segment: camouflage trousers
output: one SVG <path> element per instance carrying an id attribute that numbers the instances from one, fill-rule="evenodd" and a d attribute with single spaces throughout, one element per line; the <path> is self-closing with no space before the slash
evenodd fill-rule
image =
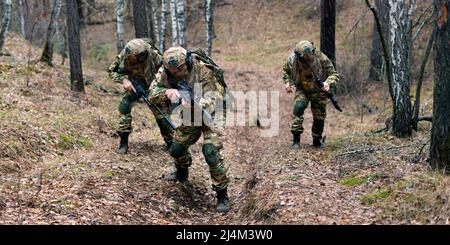
<path id="1" fill-rule="evenodd" d="M 170 149 L 170 154 L 175 160 L 175 166 L 177 169 L 182 168 L 188 168 L 192 163 L 192 158 L 189 152 L 189 147 L 197 142 L 203 133 L 203 141 L 202 151 L 205 159 L 209 167 L 209 170 L 212 182 L 212 187 L 214 191 L 226 189 L 230 180 L 227 176 L 228 168 L 225 163 L 224 158 L 220 153 L 223 148 L 223 139 L 225 136 L 225 132 L 223 126 L 186 126 L 182 125 L 177 128 L 174 134 L 174 139 L 173 144 Z"/>
<path id="2" fill-rule="evenodd" d="M 321 92 L 315 92 L 309 93 L 302 90 L 297 90 L 295 97 L 295 104 L 293 112 L 293 119 L 291 123 L 291 132 L 294 134 L 302 134 L 304 131 L 303 125 L 304 117 L 304 111 L 308 106 L 311 101 L 311 109 L 313 117 L 314 123 L 313 121 L 312 134 L 313 138 L 321 137 L 324 129 L 324 124 L 326 116 L 326 106 L 327 98 L 325 94 Z"/>
<path id="3" fill-rule="evenodd" d="M 139 97 L 134 93 L 126 92 L 126 93 L 119 105 L 118 110 L 120 114 L 117 130 L 119 132 L 132 132 L 132 115 L 131 113 L 132 109 L 139 99 Z M 166 143 L 172 142 L 173 138 L 173 130 L 168 123 L 164 120 L 162 114 L 161 116 L 155 108 L 151 108 L 153 114 L 155 118 L 163 138 Z M 157 105 L 166 116 L 170 116 L 171 112 L 171 104 L 169 100 L 168 100 L 158 105 Z"/>

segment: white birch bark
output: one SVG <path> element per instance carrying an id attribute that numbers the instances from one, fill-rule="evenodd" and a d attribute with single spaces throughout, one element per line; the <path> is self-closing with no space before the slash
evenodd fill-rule
<path id="1" fill-rule="evenodd" d="M 412 16 L 415 5 L 415 0 L 389 0 L 390 8 L 390 40 L 392 64 L 392 68 L 393 116 L 393 135 L 400 137 L 406 137 L 412 135 L 412 112 L 410 96 L 411 79 L 410 72 L 411 36 Z"/>
<path id="2" fill-rule="evenodd" d="M 176 0 L 170 0 L 170 7 L 171 19 L 172 37 L 172 46 L 177 46 L 178 44 L 178 25 L 176 7 Z"/>
<path id="3" fill-rule="evenodd" d="M 206 50 L 208 55 L 211 56 L 212 48 L 212 44 L 213 28 L 212 30 L 213 13 L 212 4 L 213 0 L 205 0 L 205 12 L 206 32 Z"/>
<path id="4" fill-rule="evenodd" d="M 116 10 L 117 28 L 116 32 L 117 44 L 117 50 L 119 54 L 125 46 L 124 41 L 124 18 L 125 4 L 125 0 L 116 0 Z"/>
<path id="5" fill-rule="evenodd" d="M 159 27 L 159 23 L 157 15 L 158 4 L 157 0 L 150 0 L 151 2 L 152 8 L 152 12 L 153 24 L 153 28 L 155 35 L 156 40 L 154 40 L 156 46 L 157 45 L 160 43 Z"/>
<path id="6" fill-rule="evenodd" d="M 21 33 L 23 37 L 26 37 L 25 26 L 25 20 L 23 6 L 23 0 L 18 0 L 18 12 L 19 16 L 20 26 Z"/>
<path id="7" fill-rule="evenodd" d="M 185 48 L 187 47 L 186 33 L 185 16 L 184 0 L 177 0 L 177 11 L 178 29 L 179 33 L 178 34 L 178 41 L 179 45 Z"/>
<path id="8" fill-rule="evenodd" d="M 11 17 L 12 8 L 12 4 L 11 0 L 4 0 L 4 14 L 2 19 L 0 35 L 0 53 L 1 53 L 9 26 Z"/>
<path id="9" fill-rule="evenodd" d="M 60 13 L 61 6 L 62 4 L 62 0 L 53 0 L 51 9 L 52 9 L 51 15 L 50 17 L 50 21 L 47 33 L 46 41 L 40 61 L 48 63 L 46 64 L 52 65 L 53 52 L 54 42 L 55 35 L 58 28 L 58 21 Z"/>
<path id="10" fill-rule="evenodd" d="M 163 52 L 165 51 L 165 46 L 166 28 L 166 23 L 167 7 L 166 0 L 161 0 L 161 22 L 160 20 L 161 25 L 160 38 L 159 37 L 160 43 L 160 51 Z"/>

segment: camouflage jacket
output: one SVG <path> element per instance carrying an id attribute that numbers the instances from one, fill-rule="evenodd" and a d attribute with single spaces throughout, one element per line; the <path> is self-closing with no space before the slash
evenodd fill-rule
<path id="1" fill-rule="evenodd" d="M 159 51 L 148 42 L 148 39 L 134 39 L 127 43 L 125 47 L 116 58 L 114 62 L 109 66 L 108 71 L 109 76 L 114 82 L 122 83 L 123 79 L 127 76 L 128 77 L 143 78 L 146 82 L 145 86 L 148 88 L 153 80 L 155 79 L 155 75 L 160 67 L 162 66 L 162 56 Z M 148 51 L 149 54 L 146 60 L 135 65 L 128 65 L 127 59 L 130 55 L 142 52 L 143 51 Z"/>
<path id="2" fill-rule="evenodd" d="M 211 69 L 204 63 L 193 58 L 192 66 L 186 79 L 193 89 L 196 97 L 201 98 L 199 102 L 203 107 L 204 109 L 211 108 L 216 108 L 216 102 L 221 101 L 223 102 L 224 87 L 220 85 Z M 161 67 L 156 75 L 156 78 L 151 85 L 149 99 L 154 103 L 159 104 L 166 100 L 165 91 L 168 89 L 177 89 L 177 81 L 171 77 L 165 69 Z"/>
<path id="3" fill-rule="evenodd" d="M 294 51 L 289 55 L 288 59 L 283 68 L 283 79 L 285 83 L 289 83 L 296 86 L 306 92 L 320 92 L 321 90 L 315 82 L 313 74 L 309 68 L 304 64 L 299 61 L 296 57 Z M 319 51 L 319 54 L 315 56 L 314 62 L 310 64 L 315 73 L 322 81 L 327 82 L 330 86 L 334 86 L 339 80 L 339 75 L 336 71 L 332 62 L 326 55 Z"/>

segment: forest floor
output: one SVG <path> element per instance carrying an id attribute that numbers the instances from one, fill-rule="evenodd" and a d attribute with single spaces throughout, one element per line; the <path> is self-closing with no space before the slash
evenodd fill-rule
<path id="1" fill-rule="evenodd" d="M 222 215 L 215 211 L 215 193 L 211 190 L 209 172 L 201 152 L 201 140 L 190 148 L 194 163 L 190 169 L 190 186 L 162 181 L 161 177 L 173 170 L 173 161 L 166 150 L 152 115 L 142 102 L 133 109 L 134 131 L 131 136 L 129 155 L 119 155 L 115 152 L 119 140 L 115 130 L 118 113 L 116 109 L 121 98 L 122 87 L 109 81 L 105 70 L 85 68 L 86 94 L 70 93 L 67 65 L 51 67 L 28 60 L 28 55 L 22 50 L 29 50 L 32 57 L 39 57 L 40 50 L 27 44 L 16 35 L 11 34 L 6 43 L 6 49 L 12 56 L 0 56 L 0 224 L 400 224 L 447 224 L 450 212 L 450 197 L 449 178 L 429 170 L 426 161 L 429 139 L 430 123 L 422 123 L 411 139 L 396 139 L 383 129 L 390 114 L 384 107 L 382 84 L 375 83 L 367 87 L 366 101 L 375 109 L 371 112 L 366 111 L 362 120 L 354 97 L 339 98 L 345 112 L 339 113 L 329 104 L 325 133 L 327 145 L 325 149 L 313 149 L 310 131 L 312 118 L 309 108 L 305 114 L 305 130 L 300 151 L 291 149 L 291 135 L 289 131 L 294 95 L 286 95 L 280 76 L 280 68 L 250 61 L 260 58 L 258 52 L 237 57 L 246 46 L 229 46 L 227 42 L 219 43 L 215 56 L 225 71 L 227 83 L 234 91 L 278 91 L 280 96 L 280 120 L 279 135 L 272 137 L 261 137 L 261 132 L 268 128 L 245 126 L 228 128 L 223 154 L 229 167 L 231 211 Z M 288 41 L 284 40 L 281 49 L 288 49 Z M 425 108 L 430 107 L 425 97 Z M 272 50 L 272 43 L 265 48 Z M 55 64 L 61 62 L 57 56 Z"/>

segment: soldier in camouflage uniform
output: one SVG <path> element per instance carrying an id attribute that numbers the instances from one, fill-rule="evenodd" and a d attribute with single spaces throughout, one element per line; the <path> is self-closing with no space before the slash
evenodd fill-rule
<path id="1" fill-rule="evenodd" d="M 123 98 L 119 105 L 118 110 L 120 114 L 117 131 L 120 137 L 120 143 L 118 153 L 122 154 L 126 154 L 128 150 L 128 140 L 129 136 L 132 131 L 132 117 L 131 112 L 133 107 L 139 98 L 134 89 L 129 79 L 135 78 L 145 82 L 144 87 L 148 90 L 151 83 L 155 78 L 155 74 L 162 65 L 162 57 L 159 51 L 149 43 L 149 39 L 134 39 L 128 42 L 125 47 L 116 58 L 109 68 L 108 71 L 110 78 L 117 83 L 122 83 L 125 90 Z M 172 143 L 173 131 L 171 127 L 155 109 L 151 109 L 159 127 L 164 140 L 169 148 Z M 158 106 L 166 115 L 170 115 L 171 111 L 171 104 L 168 99 L 159 103 Z"/>
<path id="2" fill-rule="evenodd" d="M 326 114 L 326 107 L 327 97 L 323 91 L 328 91 L 330 87 L 336 84 L 339 79 L 339 75 L 336 71 L 333 64 L 327 56 L 321 52 L 316 50 L 313 43 L 305 40 L 300 42 L 296 45 L 295 50 L 289 55 L 288 59 L 283 68 L 283 79 L 285 83 L 287 93 L 292 93 L 295 86 L 296 90 L 295 96 L 294 117 L 291 124 L 291 131 L 293 135 L 293 148 L 296 149 L 300 148 L 300 137 L 304 130 L 303 126 L 304 116 L 304 112 L 311 101 L 311 109 L 313 116 L 313 125 L 312 130 L 313 142 L 313 146 L 318 147 L 323 147 L 322 134 L 324 129 Z M 324 86 L 321 90 L 316 83 L 311 68 L 315 73 L 324 82 Z M 304 57 L 305 61 L 309 63 L 310 68 L 298 59 L 296 52 Z"/>
<path id="3" fill-rule="evenodd" d="M 170 154 L 175 160 L 175 171 L 163 179 L 184 182 L 188 179 L 188 168 L 193 163 L 188 148 L 197 142 L 202 134 L 204 140 L 202 148 L 203 154 L 208 165 L 212 181 L 212 189 L 217 192 L 217 204 L 216 209 L 220 212 L 227 212 L 230 208 L 229 199 L 227 194 L 227 190 L 229 179 L 227 176 L 228 168 L 225 164 L 224 157 L 219 153 L 223 148 L 223 138 L 225 135 L 224 127 L 225 117 L 222 113 L 213 113 L 214 125 L 207 125 L 201 122 L 201 126 L 183 124 L 175 130 L 173 143 L 169 150 Z M 199 104 L 206 110 L 213 108 L 220 108 L 220 101 L 223 101 L 224 88 L 218 82 L 212 71 L 202 62 L 194 58 L 183 47 L 172 47 L 165 52 L 163 58 L 163 66 L 158 73 L 157 78 L 152 85 L 150 99 L 152 102 L 157 103 L 168 98 L 173 102 L 180 102 L 180 91 L 177 90 L 179 81 L 187 81 L 192 88 L 199 86 L 202 88 L 201 94 L 196 96 L 200 97 Z M 191 110 L 190 103 L 181 99 L 181 103 L 184 109 Z M 214 97 L 207 96 L 209 92 L 216 92 Z"/>

